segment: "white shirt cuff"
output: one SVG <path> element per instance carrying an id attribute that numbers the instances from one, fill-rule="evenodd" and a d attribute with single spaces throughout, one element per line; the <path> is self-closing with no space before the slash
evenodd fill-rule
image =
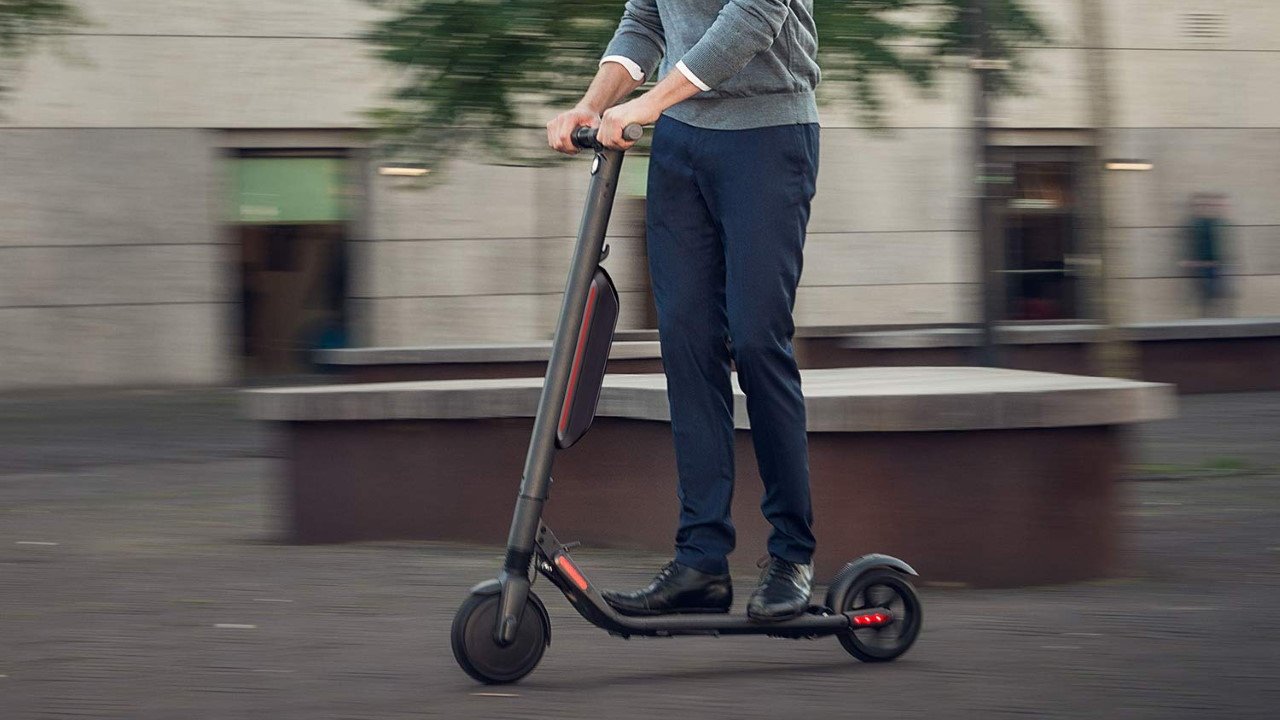
<path id="1" fill-rule="evenodd" d="M 642 68 L 634 61 L 624 56 L 618 55 L 611 55 L 601 58 L 600 65 L 610 62 L 618 63 L 624 67 L 635 81 L 640 82 L 644 81 L 646 76 Z"/>
<path id="2" fill-rule="evenodd" d="M 676 63 L 676 67 L 688 80 L 702 91 L 710 91 L 711 87 L 706 84 L 689 69 L 682 60 Z"/>

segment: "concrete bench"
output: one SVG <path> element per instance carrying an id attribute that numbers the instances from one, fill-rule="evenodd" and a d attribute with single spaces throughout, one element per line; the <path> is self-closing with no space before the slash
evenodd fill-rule
<path id="1" fill-rule="evenodd" d="M 1199 393 L 1280 390 L 1280 318 L 1186 320 L 1126 325 L 1120 329 L 1121 337 L 1135 343 L 1141 377 L 1148 381 L 1175 384 L 1181 393 Z M 979 330 L 972 328 L 932 328 L 922 329 L 798 335 L 797 352 L 803 367 L 857 367 L 872 366 L 967 365 L 973 361 L 972 351 L 980 342 Z M 1104 329 L 1101 325 L 1081 323 L 1006 325 L 996 330 L 1008 364 L 1014 368 L 1047 372 L 1080 373 L 1096 372 L 1090 350 Z"/>
<path id="2" fill-rule="evenodd" d="M 830 574 L 851 556 L 878 550 L 907 558 L 931 580 L 997 586 L 1060 582 L 1103 576 L 1114 570 L 1119 539 L 1117 483 L 1126 461 L 1124 425 L 1171 417 L 1175 402 L 1172 387 L 1156 384 L 1019 371 L 956 367 L 813 370 L 804 372 L 820 574 Z M 300 543 L 412 538 L 502 544 L 505 540 L 541 382 L 520 378 L 333 386 L 249 391 L 245 400 L 251 417 L 285 424 L 288 536 Z M 678 510 L 666 393 L 662 375 L 619 375 L 606 378 L 596 424 L 583 441 L 557 457 L 547 519 L 559 535 L 596 545 L 668 551 Z M 761 492 L 741 393 L 736 408 L 738 488 L 734 508 L 741 557 L 763 554 L 768 528 L 756 508 Z"/>
<path id="3" fill-rule="evenodd" d="M 316 352 L 316 363 L 344 382 L 385 382 L 419 380 L 544 377 L 551 349 L 550 342 L 511 344 L 480 344 L 425 347 L 329 349 Z M 659 343 L 655 341 L 617 342 L 612 347 L 607 371 L 611 373 L 653 373 L 662 371 Z"/>

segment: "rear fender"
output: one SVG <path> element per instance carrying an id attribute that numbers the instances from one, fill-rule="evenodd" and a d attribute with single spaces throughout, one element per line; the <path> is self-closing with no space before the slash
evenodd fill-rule
<path id="1" fill-rule="evenodd" d="M 845 565 L 832 581 L 829 586 L 826 598 L 826 606 L 838 610 L 842 605 L 842 599 L 848 591 L 859 578 L 868 571 L 881 568 L 888 569 L 911 576 L 918 577 L 918 572 L 907 563 L 892 556 L 881 554 L 869 554 L 861 557 Z"/>

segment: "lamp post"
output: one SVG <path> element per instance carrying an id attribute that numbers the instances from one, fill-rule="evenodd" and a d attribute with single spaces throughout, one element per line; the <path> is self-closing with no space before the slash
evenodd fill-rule
<path id="1" fill-rule="evenodd" d="M 972 123 L 974 155 L 974 189 L 976 222 L 979 256 L 980 291 L 981 295 L 980 338 L 976 360 L 979 365 L 996 368 L 1002 364 L 1002 355 L 997 336 L 997 324 L 1003 314 L 1003 284 L 1001 274 L 1003 246 L 994 226 L 996 183 L 1008 182 L 991 164 L 989 154 L 991 119 L 991 73 L 1008 69 L 1008 61 L 991 58 L 992 46 L 990 33 L 989 0 L 971 0 L 968 10 L 970 32 L 974 45 L 969 67 L 972 72 L 974 90 Z"/>
<path id="2" fill-rule="evenodd" d="M 1093 366 L 1105 376 L 1134 378 L 1138 373 L 1136 351 L 1124 335 L 1125 309 L 1120 289 L 1122 249 L 1112 228 L 1111 201 L 1115 196 L 1117 172 L 1151 170 L 1152 162 L 1138 159 L 1111 159 L 1114 129 L 1112 98 L 1107 54 L 1109 46 L 1103 0 L 1080 0 L 1084 33 L 1095 45 L 1085 51 L 1091 95 L 1091 116 L 1095 139 L 1089 165 L 1094 187 L 1094 207 L 1091 216 L 1093 243 L 1098 260 L 1094 304 L 1102 329 L 1091 349 Z"/>

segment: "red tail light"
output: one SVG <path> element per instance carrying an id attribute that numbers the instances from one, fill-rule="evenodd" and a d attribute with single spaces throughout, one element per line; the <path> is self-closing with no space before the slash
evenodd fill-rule
<path id="1" fill-rule="evenodd" d="M 861 627 L 875 627 L 885 625 L 892 621 L 892 616 L 888 613 L 876 611 L 851 616 L 851 621 L 854 626 Z"/>

